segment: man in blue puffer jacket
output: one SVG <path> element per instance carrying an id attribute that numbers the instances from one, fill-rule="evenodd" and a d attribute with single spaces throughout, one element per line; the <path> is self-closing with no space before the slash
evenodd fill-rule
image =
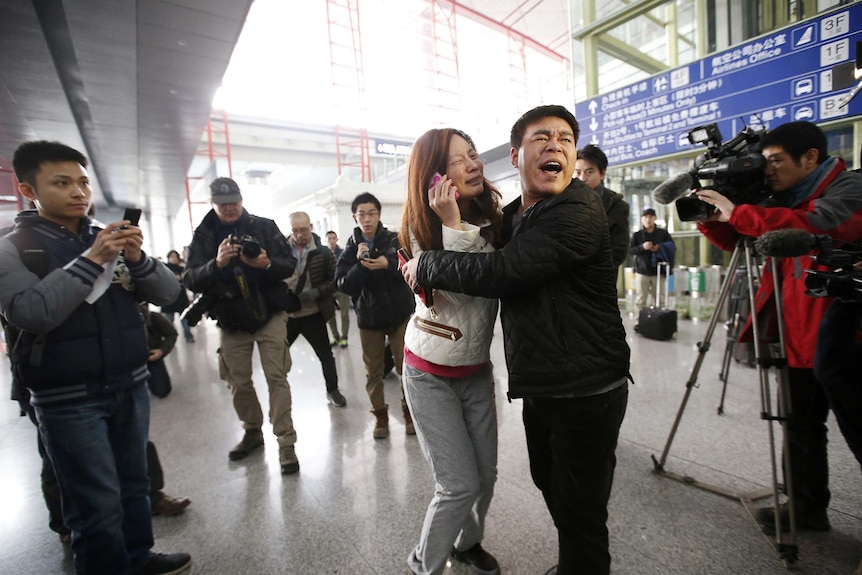
<path id="1" fill-rule="evenodd" d="M 146 457 L 149 416 L 147 336 L 137 302 L 146 301 L 165 306 L 177 297 L 179 286 L 170 270 L 142 251 L 143 236 L 140 229 L 124 219 L 98 231 L 87 217 L 92 193 L 83 154 L 58 142 L 35 141 L 20 145 L 12 161 L 22 195 L 38 208 L 19 213 L 12 232 L 0 241 L 0 312 L 18 334 L 10 345 L 16 374 L 31 393 L 31 401 L 61 487 L 64 523 L 71 529 L 76 573 L 182 573 L 192 564 L 188 554 L 161 555 L 150 552 L 153 542 Z"/>

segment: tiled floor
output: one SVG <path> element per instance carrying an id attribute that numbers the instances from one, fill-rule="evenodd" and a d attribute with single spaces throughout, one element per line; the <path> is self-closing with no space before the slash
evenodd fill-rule
<path id="1" fill-rule="evenodd" d="M 355 321 L 349 348 L 335 350 L 341 386 L 349 405 L 342 410 L 327 404 L 319 362 L 302 338 L 292 348 L 294 366 L 290 373 L 301 472 L 294 476 L 280 476 L 275 439 L 268 434 L 265 449 L 240 462 L 229 462 L 226 453 L 241 435 L 226 386 L 218 379 L 215 358 L 218 336 L 213 325 L 196 327 L 197 344 L 180 343 L 168 360 L 175 390 L 166 400 L 153 399 L 151 435 L 160 451 L 170 495 L 191 497 L 193 503 L 183 516 L 154 519 L 157 552 L 186 551 L 192 554 L 196 574 L 406 574 L 406 557 L 415 542 L 433 486 L 415 437 L 405 437 L 400 410 L 392 410 L 392 437 L 374 441 Z M 706 332 L 706 322 L 681 321 L 678 340 L 658 343 L 634 335 L 632 318 L 624 318 L 633 352 L 632 372 L 635 380 L 618 450 L 618 464 L 609 517 L 614 574 L 780 574 L 788 571 L 740 503 L 654 474 L 651 456 L 660 458 L 697 356 L 696 343 Z M 767 425 L 760 420 L 759 388 L 755 370 L 733 364 L 723 416 L 716 414 L 722 387 L 717 377 L 724 350 L 724 332 L 719 328 L 707 353 L 667 459 L 666 469 L 745 493 L 771 485 Z M 499 326 L 492 349 L 497 373 L 500 452 L 498 480 L 488 519 L 484 546 L 499 559 L 504 574 L 541 574 L 556 562 L 555 529 L 529 474 L 519 401 L 507 403 L 505 367 Z M 0 401 L 0 574 L 72 574 L 71 555 L 47 526 L 47 514 L 40 494 L 35 429 L 11 401 Z M 831 533 L 800 533 L 798 572 L 821 575 L 850 575 L 862 557 L 862 499 L 860 469 L 831 421 Z M 392 374 L 386 381 L 388 402 L 398 406 L 399 380 Z M 0 359 L 0 395 L 8 398 L 8 359 Z M 260 371 L 254 373 L 262 399 L 266 396 Z M 446 573 L 465 574 L 470 571 L 455 564 Z"/>

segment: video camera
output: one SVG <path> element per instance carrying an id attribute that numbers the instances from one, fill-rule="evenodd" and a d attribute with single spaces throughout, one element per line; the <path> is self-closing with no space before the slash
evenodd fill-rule
<path id="1" fill-rule="evenodd" d="M 693 144 L 704 144 L 709 149 L 694 160 L 692 167 L 684 181 L 689 182 L 689 189 L 696 191 L 703 188 L 712 189 L 725 196 L 735 204 L 760 204 L 769 197 L 769 192 L 765 184 L 765 173 L 766 161 L 761 152 L 761 139 L 765 133 L 765 129 L 756 129 L 746 126 L 735 136 L 726 142 L 722 142 L 722 136 L 716 123 L 692 129 L 688 134 L 689 141 Z M 704 221 L 715 211 L 715 207 L 702 201 L 693 193 L 675 200 L 679 218 L 683 221 Z M 660 203 L 660 192 L 658 187 L 653 197 Z"/>

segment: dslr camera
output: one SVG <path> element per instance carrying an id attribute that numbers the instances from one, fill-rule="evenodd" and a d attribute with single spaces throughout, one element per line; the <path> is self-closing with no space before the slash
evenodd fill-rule
<path id="1" fill-rule="evenodd" d="M 261 246 L 258 240 L 249 235 L 244 235 L 238 236 L 232 235 L 230 239 L 230 245 L 239 245 L 241 254 L 249 259 L 256 259 L 261 253 Z"/>
<path id="2" fill-rule="evenodd" d="M 691 188 L 695 191 L 704 188 L 715 190 L 729 199 L 735 204 L 752 204 L 759 205 L 769 198 L 770 194 L 765 184 L 765 173 L 766 161 L 761 152 L 761 141 L 766 129 L 756 129 L 746 126 L 735 136 L 726 142 L 722 142 L 722 136 L 716 123 L 692 129 L 688 134 L 689 141 L 693 144 L 702 144 L 708 147 L 707 151 L 695 158 L 689 174 L 693 183 Z M 705 221 L 716 211 L 713 206 L 702 201 L 693 193 L 676 201 L 678 215 L 681 221 Z"/>

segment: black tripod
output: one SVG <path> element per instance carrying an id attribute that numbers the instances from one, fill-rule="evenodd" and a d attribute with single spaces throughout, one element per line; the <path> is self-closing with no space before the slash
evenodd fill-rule
<path id="1" fill-rule="evenodd" d="M 754 520 L 756 511 L 754 501 L 772 495 L 775 509 L 775 538 L 767 538 L 787 567 L 798 559 L 798 547 L 796 543 L 796 529 L 788 436 L 784 427 L 790 414 L 790 400 L 786 364 L 783 306 L 780 295 L 780 285 L 776 285 L 775 303 L 778 329 L 778 343 L 767 345 L 761 342 L 760 327 L 757 320 L 755 298 L 755 277 L 758 271 L 752 238 L 741 235 L 732 255 L 729 269 L 736 271 L 741 255 L 745 256 L 745 274 L 748 287 L 757 370 L 760 383 L 761 407 L 761 418 L 767 422 L 771 464 L 772 487 L 749 493 L 736 493 L 723 488 L 698 481 L 691 477 L 667 471 L 665 465 L 670 449 L 692 390 L 696 384 L 699 371 L 710 346 L 710 342 L 718 321 L 718 316 L 729 295 L 734 274 L 728 274 L 721 287 L 716 308 L 711 318 L 703 341 L 698 343 L 698 355 L 686 386 L 686 390 L 660 459 L 652 457 L 655 473 L 722 496 L 739 500 Z M 783 462 L 785 473 L 790 529 L 788 534 L 783 533 L 779 511 L 779 484 L 774 428 L 776 421 L 782 428 Z M 776 368 L 776 413 L 773 412 L 773 392 L 770 385 L 769 367 Z M 774 257 L 771 262 L 774 281 L 779 282 L 777 263 Z"/>

